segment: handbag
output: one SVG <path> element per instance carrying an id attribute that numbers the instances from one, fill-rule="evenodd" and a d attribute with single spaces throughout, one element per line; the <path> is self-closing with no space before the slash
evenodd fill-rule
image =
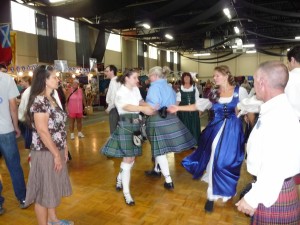
<path id="1" fill-rule="evenodd" d="M 132 140 L 134 145 L 138 147 L 141 147 L 144 141 L 144 139 L 140 130 L 139 131 L 135 131 L 133 132 L 125 128 L 120 126 L 121 125 L 118 125 L 120 128 L 125 130 L 131 133 L 132 135 Z"/>
<path id="2" fill-rule="evenodd" d="M 162 108 L 158 110 L 160 117 L 164 119 L 165 118 L 167 117 L 167 107 L 162 107 Z"/>

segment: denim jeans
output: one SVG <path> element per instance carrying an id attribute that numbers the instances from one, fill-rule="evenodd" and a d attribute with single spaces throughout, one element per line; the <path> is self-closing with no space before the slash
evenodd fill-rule
<path id="1" fill-rule="evenodd" d="M 0 206 L 2 206 L 4 202 L 4 198 L 2 196 L 2 183 L 0 179 Z"/>
<path id="2" fill-rule="evenodd" d="M 9 171 L 11 178 L 15 194 L 15 195 L 19 201 L 24 200 L 25 200 L 26 194 L 26 189 L 23 171 L 20 162 L 20 156 L 19 152 L 15 135 L 15 131 L 10 133 L 4 134 L 0 134 L 0 151 L 5 159 L 6 165 Z"/>

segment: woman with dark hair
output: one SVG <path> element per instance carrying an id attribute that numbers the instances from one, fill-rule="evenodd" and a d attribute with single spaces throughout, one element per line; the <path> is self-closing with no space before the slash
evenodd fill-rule
<path id="1" fill-rule="evenodd" d="M 28 123 L 32 127 L 31 164 L 27 186 L 27 191 L 25 203 L 28 207 L 31 203 L 35 203 L 35 211 L 39 225 L 64 225 L 75 224 L 71 221 L 63 220 L 59 220 L 56 215 L 56 208 L 60 203 L 62 197 L 71 195 L 72 191 L 67 169 L 66 163 L 68 156 L 68 150 L 66 141 L 67 135 L 65 124 L 67 117 L 66 113 L 62 109 L 53 94 L 54 90 L 58 88 L 58 80 L 52 67 L 48 66 L 38 66 L 34 71 L 32 82 L 30 95 L 27 108 L 26 119 Z"/>
<path id="2" fill-rule="evenodd" d="M 215 115 L 213 119 L 202 132 L 198 148 L 190 155 L 183 159 L 182 164 L 188 172 L 192 173 L 194 179 L 202 178 L 202 180 L 208 183 L 207 200 L 205 207 L 206 212 L 212 212 L 214 203 L 219 198 L 225 202 L 236 194 L 236 187 L 240 174 L 240 170 L 244 157 L 244 139 L 243 128 L 241 119 L 237 117 L 237 112 L 236 107 L 239 101 L 247 97 L 248 93 L 244 88 L 235 85 L 234 78 L 231 74 L 227 65 L 215 66 L 213 78 L 217 86 L 217 90 L 210 93 L 210 100 L 206 99 L 200 99 L 194 104 L 183 106 L 170 106 L 169 111 L 173 113 L 180 111 L 194 111 L 196 110 L 203 111 L 212 107 Z"/>
<path id="3" fill-rule="evenodd" d="M 199 93 L 197 88 L 194 84 L 194 82 L 190 73 L 186 72 L 184 72 L 181 77 L 181 84 L 179 92 L 177 92 L 177 95 L 176 100 L 179 104 L 181 106 L 193 104 L 199 99 Z M 192 134 L 194 136 L 195 140 L 198 140 L 200 136 L 200 123 L 199 112 L 197 111 L 193 111 L 189 112 L 177 112 L 178 117 L 189 130 Z"/>
<path id="4" fill-rule="evenodd" d="M 116 190 L 119 191 L 123 189 L 123 192 L 126 204 L 130 206 L 134 205 L 135 203 L 130 193 L 130 188 L 129 190 L 130 182 L 131 172 L 136 156 L 140 156 L 142 153 L 141 145 L 134 144 L 133 139 L 133 135 L 140 131 L 140 127 L 139 112 L 142 112 L 147 115 L 153 114 L 154 110 L 151 106 L 147 105 L 143 100 L 138 87 L 137 87 L 139 80 L 138 81 L 139 72 L 135 70 L 126 71 L 123 76 L 119 76 L 117 81 L 121 83 L 121 85 L 117 92 L 114 104 L 116 107 L 119 115 L 119 119 L 117 127 L 114 131 L 105 145 L 102 149 L 103 154 L 109 157 L 124 158 L 120 166 L 120 171 L 116 180 Z"/>

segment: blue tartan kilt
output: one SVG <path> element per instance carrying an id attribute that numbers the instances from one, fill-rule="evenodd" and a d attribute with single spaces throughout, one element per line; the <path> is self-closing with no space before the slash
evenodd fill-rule
<path id="1" fill-rule="evenodd" d="M 122 114 L 124 115 L 120 115 L 120 121 L 119 119 L 118 125 L 114 132 L 113 132 L 104 146 L 100 151 L 105 155 L 109 157 L 123 158 L 124 157 L 131 157 L 140 156 L 142 153 L 142 148 L 135 145 L 134 146 L 133 139 L 133 135 L 132 133 L 136 131 L 140 131 L 140 123 L 136 123 L 130 122 L 130 120 L 137 119 L 138 119 L 139 115 L 137 114 Z M 122 119 L 126 118 L 126 120 L 122 121 L 121 118 Z"/>
<path id="2" fill-rule="evenodd" d="M 175 114 L 168 114 L 166 118 L 162 118 L 158 115 L 151 116 L 147 119 L 146 126 L 147 137 L 151 144 L 152 155 L 155 156 L 163 155 L 170 152 L 175 152 L 177 153 L 186 150 L 190 149 L 196 145 L 197 143 L 193 136 L 190 132 Z"/>

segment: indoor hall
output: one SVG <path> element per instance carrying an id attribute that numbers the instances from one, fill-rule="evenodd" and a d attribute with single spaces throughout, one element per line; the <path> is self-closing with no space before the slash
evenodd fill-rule
<path id="1" fill-rule="evenodd" d="M 129 225 L 187 225 L 191 224 L 200 225 L 249 225 L 250 218 L 237 211 L 235 205 L 240 191 L 251 179 L 243 165 L 239 182 L 237 196 L 225 203 L 217 202 L 212 214 L 205 213 L 203 206 L 206 200 L 207 183 L 199 180 L 193 180 L 191 175 L 181 166 L 181 159 L 193 150 L 188 150 L 178 154 L 167 154 L 175 189 L 171 192 L 163 187 L 164 178 L 149 178 L 144 175 L 144 171 L 152 168 L 150 144 L 146 141 L 143 146 L 143 155 L 137 158 L 132 171 L 131 192 L 136 202 L 135 206 L 126 206 L 122 192 L 115 191 L 115 180 L 119 171 L 120 159 L 109 159 L 98 152 L 109 136 L 108 115 L 103 111 L 96 111 L 83 120 L 83 131 L 86 137 L 81 139 L 77 137 L 73 140 L 68 139 L 68 145 L 73 159 L 67 163 L 73 191 L 70 197 L 63 198 L 61 203 L 57 210 L 59 218 L 73 220 L 76 225 L 116 225 L 120 224 Z M 0 223 L 8 225 L 32 225 L 37 224 L 33 205 L 26 209 L 19 209 L 13 191 L 10 176 L 6 168 L 4 160 L 0 158 L 0 164 L 4 190 L 2 194 L 5 198 L 5 212 L 0 218 Z M 18 143 L 26 182 L 29 170 L 28 157 L 28 151 L 23 148 L 24 144 L 21 138 Z M 202 128 L 207 124 L 207 117 L 205 113 L 201 118 Z"/>

